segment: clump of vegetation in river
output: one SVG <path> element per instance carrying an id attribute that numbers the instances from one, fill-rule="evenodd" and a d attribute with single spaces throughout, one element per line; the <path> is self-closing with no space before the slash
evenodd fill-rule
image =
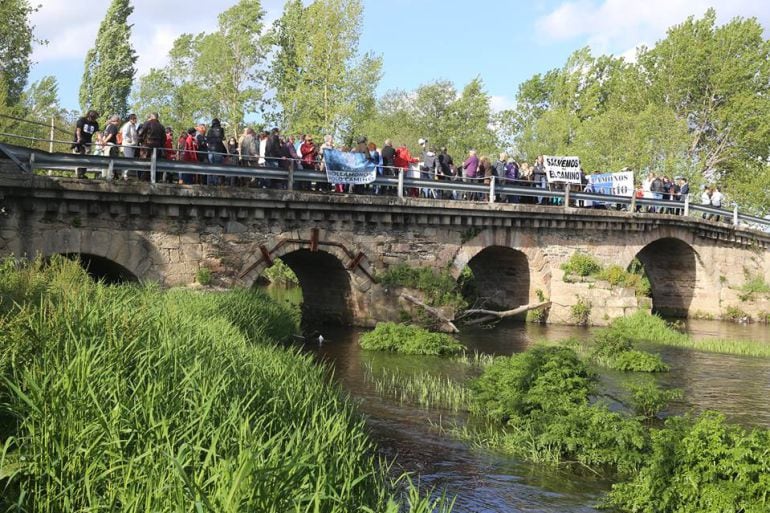
<path id="1" fill-rule="evenodd" d="M 695 340 L 691 337 L 675 329 L 668 323 L 660 317 L 640 311 L 630 316 L 617 318 L 610 323 L 609 329 L 618 331 L 634 341 L 642 341 L 665 345 L 678 346 L 697 350 L 746 356 L 770 357 L 770 344 L 752 341 L 740 340 L 707 339 Z"/>
<path id="2" fill-rule="evenodd" d="M 653 380 L 649 379 L 641 382 L 627 384 L 626 387 L 631 396 L 631 405 L 636 415 L 648 420 L 652 420 L 672 401 L 681 398 L 683 394 L 681 389 L 663 389 Z"/>
<path id="3" fill-rule="evenodd" d="M 606 500 L 606 505 L 626 511 L 645 513 L 690 513 L 733 512 L 760 513 L 770 510 L 770 451 L 770 431 L 757 429 L 748 431 L 738 426 L 727 423 L 722 415 L 715 412 L 707 412 L 697 418 L 674 417 L 667 420 L 664 429 L 651 431 L 651 449 L 639 471 L 627 481 L 614 485 Z"/>
<path id="4" fill-rule="evenodd" d="M 441 356 L 459 354 L 466 348 L 451 336 L 443 333 L 434 333 L 414 325 L 400 324 L 387 322 L 377 324 L 375 329 L 362 335 L 359 340 L 361 347 L 368 350 L 388 351 L 414 355 L 437 355 Z"/>
<path id="5" fill-rule="evenodd" d="M 424 267 L 420 268 L 411 267 L 405 264 L 399 264 L 390 267 L 377 278 L 385 286 L 403 287 L 419 290 L 424 296 L 426 303 L 435 307 L 448 306 L 460 311 L 468 306 L 464 298 L 457 282 L 448 271 L 437 271 L 431 268 Z"/>
<path id="6" fill-rule="evenodd" d="M 529 351 L 506 358 L 500 358 L 485 368 L 483 374 L 470 385 L 473 395 L 472 411 L 490 418 L 505 429 L 487 438 L 487 442 L 497 448 L 531 460 L 554 463 L 572 461 L 594 468 L 607 468 L 622 472 L 630 472 L 640 467 L 649 442 L 645 429 L 637 420 L 620 413 L 609 411 L 604 405 L 588 401 L 596 385 L 596 377 L 572 349 L 560 346 L 554 347 L 537 346 Z"/>
<path id="7" fill-rule="evenodd" d="M 427 408 L 441 408 L 457 412 L 468 409 L 470 393 L 467 387 L 447 377 L 439 376 L 425 372 L 412 374 L 396 370 L 383 369 L 376 374 L 370 365 L 365 368 L 365 379 L 374 385 L 377 392 L 381 396 L 394 398 L 401 403 L 408 403 Z"/>
<path id="8" fill-rule="evenodd" d="M 600 365 L 617 370 L 639 372 L 664 372 L 669 370 L 669 366 L 664 363 L 659 355 L 634 349 L 633 340 L 615 327 L 596 331 L 593 341 L 593 348 L 590 356 L 591 360 Z"/>
<path id="9" fill-rule="evenodd" d="M 55 257 L 48 265 L 40 260 L 26 265 L 7 260 L 0 265 L 0 419 L 0 511 L 74 512 L 87 510 L 156 511 L 335 511 L 431 511 L 444 509 L 411 488 L 402 494 L 393 488 L 386 465 L 380 463 L 360 417 L 330 381 L 329 372 L 307 356 L 277 345 L 297 329 L 296 316 L 289 310 L 250 290 L 215 295 L 188 291 L 162 292 L 158 287 L 108 286 L 92 282 L 76 263 Z"/>

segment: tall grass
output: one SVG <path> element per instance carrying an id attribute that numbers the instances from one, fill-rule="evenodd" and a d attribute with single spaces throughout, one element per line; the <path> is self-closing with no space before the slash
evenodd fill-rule
<path id="1" fill-rule="evenodd" d="M 371 365 L 366 365 L 365 370 L 365 379 L 374 385 L 378 394 L 398 400 L 402 404 L 414 404 L 426 408 L 441 408 L 454 411 L 468 410 L 470 393 L 464 385 L 444 376 L 436 376 L 426 372 L 411 374 L 396 370 L 383 369 L 375 375 Z"/>
<path id="2" fill-rule="evenodd" d="M 630 316 L 618 318 L 612 321 L 608 329 L 612 331 L 616 331 L 634 340 L 651 342 L 657 344 L 675 346 L 703 351 L 747 356 L 764 357 L 770 357 L 770 344 L 759 342 L 743 340 L 708 339 L 696 340 L 689 336 L 674 329 L 664 320 L 659 317 L 642 312 L 638 312 Z"/>
<path id="3" fill-rule="evenodd" d="M 297 329 L 294 314 L 257 293 L 241 291 L 221 295 L 177 291 L 166 294 L 154 287 L 109 287 L 92 283 L 75 263 L 55 259 L 48 268 L 39 262 L 23 267 L 5 261 L 0 268 L 0 403 L 4 404 L 0 421 L 0 511 L 68 512 L 77 511 L 275 512 L 428 511 L 446 508 L 411 489 L 398 496 L 360 418 L 349 402 L 329 382 L 328 373 L 308 356 L 275 345 Z"/>

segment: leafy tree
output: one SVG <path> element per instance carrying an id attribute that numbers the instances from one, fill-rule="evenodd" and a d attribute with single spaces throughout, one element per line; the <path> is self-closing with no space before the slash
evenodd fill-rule
<path id="1" fill-rule="evenodd" d="M 131 27 L 126 21 L 133 11 L 130 0 L 113 0 L 100 26 L 95 44 L 86 54 L 85 67 L 80 89 L 80 104 L 83 111 L 93 109 L 105 116 L 113 114 L 125 116 L 128 110 L 128 99 L 136 71 L 134 66 L 137 56 L 130 43 Z"/>
<path id="2" fill-rule="evenodd" d="M 280 122 L 285 128 L 295 132 L 326 133 L 352 138 L 366 118 L 374 113 L 374 91 L 381 75 L 381 59 L 369 53 L 359 58 L 358 49 L 362 20 L 363 8 L 360 0 L 316 0 L 306 7 L 298 0 L 292 0 L 286 4 L 282 17 L 275 23 L 270 39 L 275 49 L 275 56 L 269 76 L 269 83 L 274 88 L 276 101 L 281 108 Z"/>
<path id="3" fill-rule="evenodd" d="M 49 75 L 30 85 L 23 95 L 23 103 L 26 108 L 28 117 L 40 121 L 46 121 L 61 115 L 63 111 L 59 102 L 58 87 L 58 82 L 55 77 Z"/>
<path id="4" fill-rule="evenodd" d="M 15 105 L 19 101 L 28 76 L 30 65 L 30 55 L 32 51 L 33 29 L 29 21 L 29 15 L 37 9 L 31 7 L 28 0 L 3 0 L 0 5 L 0 83 L 4 84 L 4 105 Z"/>

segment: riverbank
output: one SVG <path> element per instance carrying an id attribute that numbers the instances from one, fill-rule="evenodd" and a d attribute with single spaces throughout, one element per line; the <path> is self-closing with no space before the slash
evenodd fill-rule
<path id="1" fill-rule="evenodd" d="M 109 287 L 93 283 L 76 263 L 56 258 L 49 265 L 37 262 L 22 267 L 7 259 L 0 266 L 0 367 L 0 402 L 8 404 L 0 416 L 0 508 L 61 512 L 97 509 L 131 511 L 250 511 L 279 512 L 305 510 L 332 512 L 365 511 L 397 511 L 400 503 L 407 512 L 433 511 L 435 506 L 412 486 L 396 487 L 352 403 L 330 382 L 328 369 L 314 363 L 312 357 L 279 345 L 297 331 L 297 315 L 258 292 L 241 291 L 213 295 L 181 290 L 164 292 L 155 287 L 119 286 Z"/>

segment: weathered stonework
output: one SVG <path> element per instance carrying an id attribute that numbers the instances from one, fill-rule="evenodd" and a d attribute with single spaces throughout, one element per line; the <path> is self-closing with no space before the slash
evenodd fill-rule
<path id="1" fill-rule="evenodd" d="M 156 281 L 168 286 L 191 284 L 202 267 L 210 268 L 218 285 L 251 287 L 276 257 L 285 260 L 299 276 L 307 306 L 323 317 L 367 326 L 394 315 L 375 279 L 378 272 L 398 263 L 449 270 L 456 278 L 468 265 L 498 306 L 513 307 L 537 301 L 538 291 L 553 302 L 548 322 L 570 322 L 569 312 L 578 297 L 590 298 L 592 305 L 591 323 L 600 324 L 640 307 L 632 293 L 595 284 L 565 282 L 560 267 L 576 250 L 592 254 L 604 265 L 617 264 L 626 269 L 636 257 L 643 261 L 653 286 L 654 307 L 684 314 L 698 312 L 718 317 L 736 298 L 733 292 L 745 273 L 758 274 L 770 283 L 770 235 L 700 219 L 571 208 L 442 201 L 190 186 L 90 182 L 25 175 L 0 162 L 0 255 L 84 254 L 119 267 L 140 279 Z"/>

